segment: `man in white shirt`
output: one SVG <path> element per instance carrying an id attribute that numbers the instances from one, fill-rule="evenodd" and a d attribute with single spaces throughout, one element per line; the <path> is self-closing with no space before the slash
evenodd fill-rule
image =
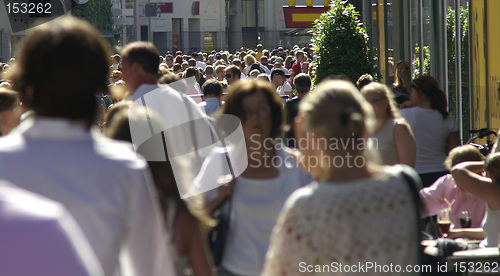
<path id="1" fill-rule="evenodd" d="M 166 235 L 159 212 L 152 185 L 144 160 L 138 158 L 128 145 L 112 141 L 90 130 L 97 114 L 96 92 L 108 90 L 107 82 L 109 63 L 109 47 L 92 26 L 83 20 L 65 16 L 31 29 L 22 45 L 17 65 L 9 76 L 23 100 L 23 105 L 33 109 L 35 115 L 21 124 L 18 128 L 0 141 L 0 176 L 23 188 L 43 195 L 64 205 L 78 223 L 100 261 L 105 275 L 173 275 L 173 261 L 167 249 Z"/>
<path id="2" fill-rule="evenodd" d="M 5 181 L 0 181 L 0 227 L 1 231 L 0 242 L 3 248 L 0 252 L 0 275 L 14 275 L 19 276 L 42 275 L 102 276 L 104 275 L 98 260 L 83 233 L 71 216 L 61 204 L 13 185 Z"/>
<path id="3" fill-rule="evenodd" d="M 291 77 L 290 76 L 290 75 L 285 73 L 284 70 L 278 68 L 278 69 L 273 70 L 271 74 L 271 84 L 276 88 L 276 92 L 281 96 L 291 96 L 292 87 L 287 83 L 287 78 Z"/>

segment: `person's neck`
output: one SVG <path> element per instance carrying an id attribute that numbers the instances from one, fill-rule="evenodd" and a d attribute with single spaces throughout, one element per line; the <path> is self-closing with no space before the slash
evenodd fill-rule
<path id="1" fill-rule="evenodd" d="M 359 180 L 363 179 L 368 178 L 375 174 L 376 170 L 374 169 L 374 165 L 368 163 L 365 156 L 361 153 L 352 153 L 349 160 L 346 159 L 343 166 L 338 167 L 331 164 L 329 169 L 325 177 L 325 181 L 330 182 L 345 182 Z M 340 153 L 336 153 L 333 157 L 338 157 Z M 339 156 L 347 156 L 346 154 L 342 154 Z M 359 160 L 363 159 L 363 162 L 359 161 Z M 357 160 L 358 163 L 356 164 L 355 160 Z M 346 162 L 352 162 L 349 164 Z"/>
<path id="2" fill-rule="evenodd" d="M 275 149 L 273 142 L 269 139 L 261 139 L 257 140 L 253 139 L 247 139 L 246 142 L 248 160 L 249 164 L 253 162 L 262 163 L 260 162 L 266 158 L 274 157 Z"/>
<path id="3" fill-rule="evenodd" d="M 384 116 L 380 118 L 377 118 L 376 127 L 374 133 L 375 134 L 379 133 L 383 128 L 387 122 L 389 118 L 386 116 Z"/>
<path id="4" fill-rule="evenodd" d="M 155 85 L 157 84 L 157 80 L 155 77 L 152 77 L 148 78 L 143 78 L 143 79 L 136 82 L 132 82 L 129 86 L 129 91 L 133 91 L 131 94 L 135 93 L 140 86 L 143 85 Z M 127 85 L 129 84 L 128 82 Z"/>
<path id="5" fill-rule="evenodd" d="M 426 109 L 432 109 L 430 101 L 426 100 L 422 100 L 418 105 L 420 107 Z"/>
<path id="6" fill-rule="evenodd" d="M 403 78 L 405 79 L 400 79 L 402 80 L 402 84 L 405 89 L 409 92 L 410 87 L 411 83 L 409 79 L 410 78 Z"/>

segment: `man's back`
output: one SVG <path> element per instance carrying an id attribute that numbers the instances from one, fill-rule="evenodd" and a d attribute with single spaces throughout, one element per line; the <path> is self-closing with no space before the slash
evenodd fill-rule
<path id="1" fill-rule="evenodd" d="M 145 174 L 145 162 L 137 158 L 128 145 L 115 142 L 103 137 L 93 137 L 82 125 L 61 119 L 39 119 L 23 123 L 18 131 L 3 138 L 0 144 L 0 176 L 24 188 L 62 203 L 71 213 L 82 229 L 94 250 L 103 267 L 105 275 L 115 275 L 119 263 L 118 258 L 121 251 L 128 253 L 130 265 L 135 271 L 131 275 L 159 275 L 159 265 L 153 258 L 161 256 L 166 257 L 162 227 L 157 210 L 150 194 L 150 184 Z"/>
<path id="2" fill-rule="evenodd" d="M 0 227 L 1 231 L 0 240 L 3 250 L 0 251 L 0 275 L 7 275 L 26 276 L 33 275 L 52 275 L 97 276 L 104 275 L 96 256 L 79 228 L 63 206 L 53 201 L 22 189 L 5 181 L 0 181 Z"/>

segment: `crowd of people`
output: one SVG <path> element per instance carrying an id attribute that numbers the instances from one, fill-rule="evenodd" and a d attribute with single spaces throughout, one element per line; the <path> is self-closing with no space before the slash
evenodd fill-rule
<path id="1" fill-rule="evenodd" d="M 370 75 L 361 75 L 356 84 L 342 76 L 333 76 L 314 85 L 314 51 L 310 47 L 266 50 L 260 43 L 254 50 L 242 48 L 238 52 L 216 51 L 186 55 L 180 51 L 161 55 L 151 42 L 132 42 L 112 56 L 109 46 L 91 25 L 73 17 L 62 17 L 29 31 L 19 53 L 6 70 L 0 91 L 0 240 L 10 248 L 0 252 L 0 275 L 300 275 L 311 266 L 332 274 L 330 263 L 349 266 L 370 261 L 380 266 L 421 264 L 420 219 L 448 210 L 452 224 L 448 238 L 466 238 L 483 240 L 480 246 L 496 246 L 500 227 L 500 153 L 493 153 L 486 158 L 472 145 L 460 145 L 458 123 L 447 110 L 446 96 L 432 76 L 423 76 L 411 81 L 408 62 L 398 62 L 393 88 L 378 82 Z M 239 131 L 244 144 L 239 151 L 224 141 Z M 471 215 L 469 229 L 459 225 L 463 212 Z M 238 125 L 229 130 L 222 118 L 237 118 Z M 221 231 L 216 240 L 206 238 L 213 229 Z M 206 161 L 211 159 L 226 164 L 210 167 Z M 214 219 L 216 212 L 225 214 L 225 221 Z M 417 209 L 419 199 L 424 203 L 424 210 Z M 235 158 L 235 152 L 243 152 L 244 158 Z M 212 158 L 214 153 L 223 156 L 220 160 Z M 382 270 L 371 275 L 387 275 Z"/>

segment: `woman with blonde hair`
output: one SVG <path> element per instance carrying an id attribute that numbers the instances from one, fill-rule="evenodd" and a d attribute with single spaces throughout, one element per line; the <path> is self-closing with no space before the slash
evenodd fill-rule
<path id="1" fill-rule="evenodd" d="M 310 265 L 320 265 L 324 273 L 338 272 L 334 275 L 351 275 L 338 271 L 338 265 L 347 266 L 354 266 L 360 263 L 372 262 L 382 266 L 389 265 L 417 265 L 419 256 L 419 239 L 418 218 L 412 195 L 416 195 L 415 184 L 418 178 L 411 168 L 404 166 L 381 166 L 365 159 L 366 145 L 371 121 L 373 117 L 371 109 L 352 83 L 341 80 L 330 80 L 322 83 L 301 101 L 299 114 L 295 122 L 299 148 L 303 155 L 299 162 L 309 171 L 314 174 L 317 180 L 293 193 L 285 204 L 271 238 L 271 244 L 266 257 L 266 263 L 263 275 L 300 275 L 304 272 L 312 272 Z M 380 271 L 370 271 L 370 275 L 388 275 Z M 327 268 L 323 264 L 331 264 Z"/>
<path id="2" fill-rule="evenodd" d="M 396 66 L 395 81 L 396 82 L 392 85 L 394 90 L 404 94 L 409 95 L 410 93 L 410 86 L 411 82 L 410 77 L 411 77 L 410 72 L 410 63 L 407 61 L 399 61 Z"/>
<path id="3" fill-rule="evenodd" d="M 251 66 L 256 63 L 256 60 L 254 56 L 250 54 L 249 54 L 244 57 L 245 67 L 245 76 L 248 76 L 250 71 L 251 71 Z"/>
<path id="4" fill-rule="evenodd" d="M 372 82 L 361 89 L 361 92 L 365 98 L 373 107 L 375 114 L 376 121 L 375 130 L 373 136 L 375 142 L 375 146 L 380 155 L 382 163 L 388 165 L 403 164 L 414 167 L 416 158 L 416 143 L 410 128 L 404 119 L 400 115 L 393 98 L 393 94 L 387 86 L 376 82 Z"/>

